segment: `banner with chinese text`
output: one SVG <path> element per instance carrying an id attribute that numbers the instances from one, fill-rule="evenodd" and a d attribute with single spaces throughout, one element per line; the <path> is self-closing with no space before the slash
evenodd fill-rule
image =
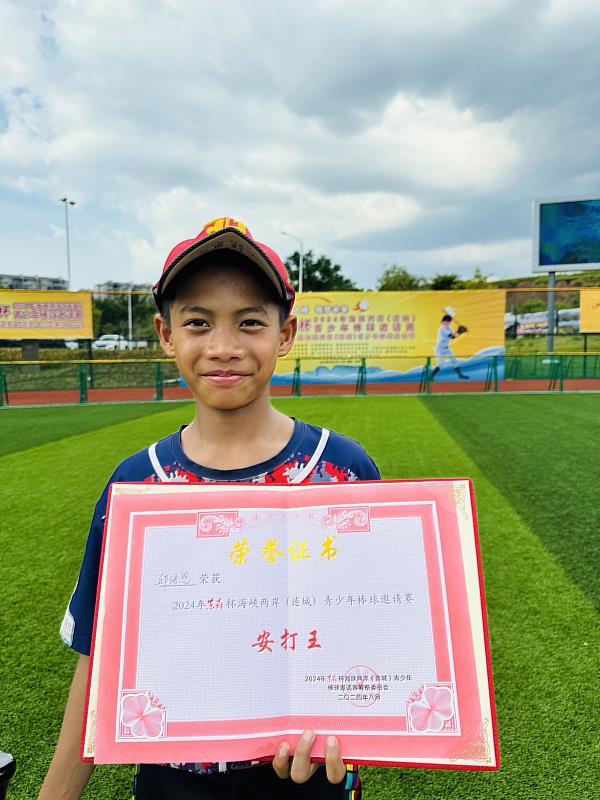
<path id="1" fill-rule="evenodd" d="M 580 291 L 580 333 L 595 333 L 600 332 L 600 289 L 594 289 L 582 288 Z"/>
<path id="2" fill-rule="evenodd" d="M 96 624 L 83 755 L 99 763 L 230 761 L 271 758 L 282 739 L 293 748 L 304 728 L 317 731 L 316 754 L 322 754 L 326 735 L 339 736 L 343 756 L 352 762 L 479 769 L 497 769 L 498 760 L 488 647 L 474 511 L 468 480 L 436 480 L 300 486 L 136 484 L 113 484 L 110 498 Z"/>
<path id="3" fill-rule="evenodd" d="M 0 289 L 0 339 L 60 339 L 64 338 L 83 339 L 93 339 L 93 329 L 91 296 L 89 292 L 37 291 Z"/>
<path id="4" fill-rule="evenodd" d="M 504 354 L 504 328 L 505 290 L 471 290 L 467 291 L 364 292 L 303 293 L 297 296 L 295 310 L 298 320 L 298 332 L 295 344 L 289 356 L 279 361 L 273 384 L 292 383 L 295 359 L 302 359 L 302 382 L 314 383 L 335 382 L 350 383 L 356 381 L 359 359 L 368 359 L 369 380 L 397 382 L 407 380 L 419 381 L 427 356 L 435 365 L 442 317 L 452 315 L 451 329 L 455 333 L 461 325 L 467 331 L 451 341 L 447 356 L 440 365 L 444 379 L 457 380 L 456 365 L 471 378 L 485 378 L 490 358 Z"/>

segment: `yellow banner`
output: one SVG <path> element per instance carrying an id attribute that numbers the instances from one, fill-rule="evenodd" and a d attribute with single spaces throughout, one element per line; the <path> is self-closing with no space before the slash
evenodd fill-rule
<path id="1" fill-rule="evenodd" d="M 60 339 L 64 338 L 93 339 L 93 329 L 91 296 L 88 292 L 0 290 L 0 339 Z"/>
<path id="2" fill-rule="evenodd" d="M 600 289 L 592 289 L 582 288 L 580 292 L 580 333 L 595 333 L 600 332 Z"/>
<path id="3" fill-rule="evenodd" d="M 364 357 L 374 365 L 381 359 L 381 366 L 391 367 L 387 359 L 402 359 L 403 368 L 421 363 L 428 356 L 435 357 L 435 351 L 448 350 L 457 358 L 468 358 L 488 348 L 503 348 L 504 342 L 505 290 L 470 290 L 466 291 L 356 292 L 304 293 L 297 296 L 295 310 L 298 320 L 298 332 L 295 345 L 287 359 L 305 359 L 341 364 Z M 289 364 L 281 363 L 278 370 L 281 374 L 290 370 Z M 454 336 L 448 337 L 439 331 L 447 326 Z M 453 319 L 444 326 L 441 319 L 448 315 Z"/>

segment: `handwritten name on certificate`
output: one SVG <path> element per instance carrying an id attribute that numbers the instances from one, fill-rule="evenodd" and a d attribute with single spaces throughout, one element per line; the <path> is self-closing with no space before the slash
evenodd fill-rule
<path id="1" fill-rule="evenodd" d="M 498 749 L 481 570 L 471 486 L 468 479 L 420 481 L 389 481 L 291 487 L 235 484 L 113 484 L 110 494 L 97 607 L 82 756 L 98 763 L 234 761 L 271 758 L 283 739 L 293 748 L 304 728 L 318 732 L 314 753 L 322 755 L 328 734 L 339 737 L 344 758 L 355 763 L 475 769 L 498 769 Z"/>

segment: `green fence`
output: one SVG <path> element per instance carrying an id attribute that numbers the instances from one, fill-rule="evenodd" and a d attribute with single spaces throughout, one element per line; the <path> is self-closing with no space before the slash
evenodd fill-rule
<path id="1" fill-rule="evenodd" d="M 554 373 L 562 373 L 564 378 L 583 379 L 589 378 L 594 379 L 600 377 L 600 354 L 595 353 L 587 354 L 554 354 L 508 355 L 504 357 L 505 372 L 504 377 L 509 380 L 528 379 L 550 379 Z"/>
<path id="2" fill-rule="evenodd" d="M 147 390 L 148 399 L 163 400 L 165 387 L 178 386 L 180 382 L 179 373 L 173 360 L 127 360 L 111 361 L 91 360 L 74 362 L 0 362 L 0 404 L 9 404 L 12 397 L 21 402 L 30 395 L 33 402 L 52 402 L 52 396 L 59 393 L 63 395 L 74 394 L 78 396 L 75 402 L 86 403 L 97 390 L 122 390 L 139 389 Z M 37 397 L 47 393 L 48 399 Z"/>
<path id="3" fill-rule="evenodd" d="M 298 396 L 312 394 L 345 394 L 404 393 L 423 394 L 477 391 L 482 392 L 581 389 L 600 390 L 600 353 L 501 355 L 482 361 L 471 381 L 445 380 L 434 372 L 435 358 L 406 359 L 407 368 L 413 368 L 412 374 L 402 375 L 402 380 L 382 377 L 369 369 L 369 358 L 355 359 L 343 366 L 352 367 L 351 381 L 343 383 L 328 382 L 326 370 L 321 383 L 314 380 L 314 361 L 311 362 L 310 381 L 300 359 L 290 363 L 291 383 L 273 386 L 273 394 Z M 162 400 L 189 396 L 181 386 L 178 370 L 173 360 L 159 359 L 97 360 L 66 362 L 0 362 L 0 405 L 64 402 L 81 403 L 109 400 Z M 420 361 L 423 369 L 414 371 L 415 363 Z M 394 359 L 396 369 L 401 359 Z"/>

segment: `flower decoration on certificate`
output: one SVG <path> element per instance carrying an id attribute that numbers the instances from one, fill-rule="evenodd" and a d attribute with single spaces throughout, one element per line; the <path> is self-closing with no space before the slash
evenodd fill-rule
<path id="1" fill-rule="evenodd" d="M 497 770 L 499 759 L 483 587 L 472 487 L 467 479 L 363 482 L 301 486 L 270 486 L 235 484 L 113 484 L 110 493 L 98 595 L 82 756 L 98 763 L 270 760 L 282 739 L 294 746 L 304 729 L 317 732 L 316 753 L 330 733 L 339 738 L 344 758 L 359 764 Z"/>

